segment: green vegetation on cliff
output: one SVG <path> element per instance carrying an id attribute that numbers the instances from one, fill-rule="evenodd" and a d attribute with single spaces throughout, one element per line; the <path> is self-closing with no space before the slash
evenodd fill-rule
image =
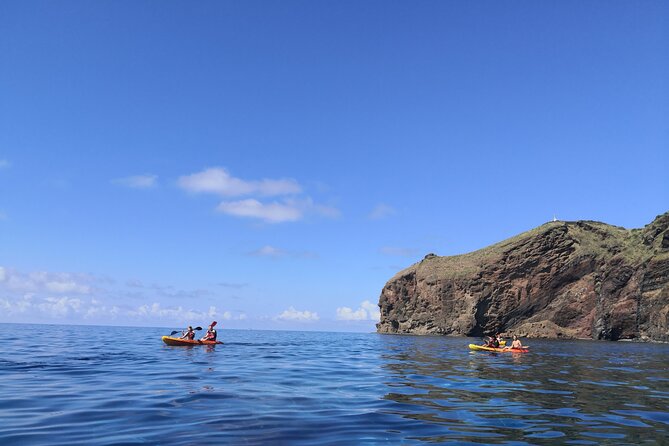
<path id="1" fill-rule="evenodd" d="M 473 252 L 455 256 L 441 257 L 430 254 L 421 261 L 395 275 L 385 286 L 380 297 L 381 317 L 377 331 L 388 333 L 433 333 L 475 335 L 495 331 L 513 331 L 535 336 L 607 339 L 638 339 L 669 340 L 668 322 L 669 302 L 667 285 L 669 268 L 669 213 L 664 213 L 644 228 L 631 230 L 594 221 L 550 222 L 506 240 Z"/>

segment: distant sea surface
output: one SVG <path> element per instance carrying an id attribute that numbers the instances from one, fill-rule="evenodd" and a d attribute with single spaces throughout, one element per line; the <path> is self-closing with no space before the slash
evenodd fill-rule
<path id="1" fill-rule="evenodd" d="M 5 339 L 0 350 L 0 445 L 122 445 L 143 444 L 182 445 L 421 444 L 425 443 L 526 445 L 533 444 L 612 445 L 669 444 L 669 345 L 571 341 L 526 340 L 532 352 L 525 354 L 470 352 L 467 345 L 476 339 L 339 333 L 218 330 L 224 346 L 168 347 L 160 339 L 170 329 L 0 324 Z"/>

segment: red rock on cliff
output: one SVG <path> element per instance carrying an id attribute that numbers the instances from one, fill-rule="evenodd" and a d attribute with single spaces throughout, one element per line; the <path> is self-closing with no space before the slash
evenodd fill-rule
<path id="1" fill-rule="evenodd" d="M 669 341 L 669 212 L 658 217 L 643 229 L 627 229 L 593 221 L 552 222 L 487 248 L 467 254 L 448 257 L 429 255 L 419 262 L 395 275 L 384 287 L 379 300 L 381 318 L 377 326 L 378 333 L 436 334 L 478 336 L 494 332 L 505 332 L 531 337 L 604 339 L 611 340 L 631 339 L 649 341 Z"/>

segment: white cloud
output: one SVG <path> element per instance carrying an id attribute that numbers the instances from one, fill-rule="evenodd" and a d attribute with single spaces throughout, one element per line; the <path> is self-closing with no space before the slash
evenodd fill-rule
<path id="1" fill-rule="evenodd" d="M 54 273 L 43 271 L 32 272 L 24 274 L 11 269 L 2 268 L 0 284 L 10 290 L 22 292 L 37 292 L 41 291 L 58 294 L 89 294 L 94 290 L 90 283 L 92 278 L 83 274 L 61 273 Z"/>
<path id="2" fill-rule="evenodd" d="M 76 282 L 72 280 L 66 280 L 64 281 L 50 281 L 45 283 L 44 286 L 46 290 L 51 292 L 58 293 L 72 293 L 87 294 L 91 292 L 91 287 L 87 285 L 83 285 Z"/>
<path id="3" fill-rule="evenodd" d="M 218 205 L 217 211 L 226 214 L 241 217 L 248 217 L 261 219 L 269 223 L 291 222 L 300 220 L 304 214 L 298 207 L 288 204 L 283 204 L 275 202 L 267 204 L 264 204 L 254 199 L 245 199 L 245 200 L 229 202 L 223 202 Z"/>
<path id="4" fill-rule="evenodd" d="M 306 310 L 304 311 L 300 311 L 291 306 L 286 310 L 274 318 L 277 320 L 289 321 L 306 322 L 318 321 L 320 319 L 317 313 Z"/>
<path id="5" fill-rule="evenodd" d="M 120 318 L 128 318 L 132 320 L 144 322 L 176 323 L 181 324 L 213 320 L 220 316 L 224 320 L 239 321 L 248 319 L 246 313 L 225 311 L 221 314 L 214 305 L 203 311 L 180 306 L 164 307 L 158 303 L 140 305 L 134 308 L 125 308 L 115 305 L 108 305 L 96 298 L 90 298 L 59 296 L 39 297 L 32 293 L 27 293 L 22 296 L 16 297 L 0 297 L 0 315 L 6 317 L 24 316 L 33 321 L 64 320 L 95 320 L 108 322 Z"/>
<path id="6" fill-rule="evenodd" d="M 364 309 L 360 308 L 355 311 L 349 307 L 339 307 L 336 311 L 337 316 L 335 317 L 339 320 L 367 320 L 368 318 L 367 313 Z"/>
<path id="7" fill-rule="evenodd" d="M 251 255 L 257 256 L 270 257 L 278 257 L 282 256 L 286 254 L 286 252 L 278 248 L 268 245 L 266 245 L 261 248 L 251 253 Z"/>
<path id="8" fill-rule="evenodd" d="M 367 300 L 366 300 L 362 302 L 361 306 L 367 311 L 369 315 L 369 319 L 372 320 L 379 321 L 380 319 L 380 310 L 378 305 L 371 302 Z"/>
<path id="9" fill-rule="evenodd" d="M 2 313 L 6 315 L 14 315 L 29 312 L 32 306 L 33 302 L 33 295 L 29 293 L 17 299 L 12 300 L 5 298 L 0 299 L 0 306 L 3 310 Z"/>
<path id="10" fill-rule="evenodd" d="M 175 288 L 174 286 L 170 285 L 153 284 L 146 288 L 151 290 L 151 292 L 162 297 L 177 299 L 196 299 L 213 294 L 209 289 L 195 289 L 187 290 Z M 139 287 L 130 287 L 136 289 Z"/>
<path id="11" fill-rule="evenodd" d="M 155 187 L 157 184 L 157 175 L 149 174 L 142 175 L 130 176 L 112 180 L 112 183 L 131 188 L 140 189 L 147 189 Z"/>
<path id="12" fill-rule="evenodd" d="M 217 312 L 215 307 L 210 307 L 208 311 L 199 311 L 185 308 L 181 306 L 171 307 L 162 307 L 160 303 L 155 302 L 150 305 L 146 304 L 139 306 L 132 310 L 128 311 L 128 315 L 144 319 L 151 318 L 164 319 L 172 321 L 185 322 L 196 320 L 212 318 L 217 316 Z"/>
<path id="13" fill-rule="evenodd" d="M 376 220 L 382 219 L 391 216 L 396 215 L 396 209 L 382 203 L 375 206 L 368 216 L 369 219 Z"/>
<path id="14" fill-rule="evenodd" d="M 236 314 L 230 311 L 226 311 L 221 315 L 221 319 L 228 321 L 233 320 L 246 320 L 248 316 L 244 313 L 238 313 Z"/>
<path id="15" fill-rule="evenodd" d="M 117 319 L 127 322 L 150 324 L 190 323 L 211 320 L 221 317 L 225 320 L 238 321 L 245 320 L 248 315 L 239 311 L 220 311 L 212 305 L 205 309 L 180 306 L 165 306 L 158 302 L 149 303 L 121 304 L 124 291 L 123 283 L 120 289 L 102 287 L 97 285 L 110 283 L 110 279 L 78 273 L 58 273 L 43 271 L 23 273 L 0 265 L 0 321 L 47 322 L 51 320 L 108 322 Z M 208 290 L 181 291 L 169 286 L 163 287 L 156 285 L 146 289 L 156 296 L 164 294 L 170 299 L 175 298 L 182 302 L 191 297 L 201 297 Z M 128 282 L 135 286 L 135 281 Z"/>
<path id="16" fill-rule="evenodd" d="M 264 179 L 256 181 L 248 181 L 233 177 L 225 169 L 218 167 L 213 167 L 194 174 L 182 176 L 178 179 L 178 185 L 184 189 L 193 192 L 197 192 L 212 193 L 229 197 L 235 197 L 252 195 L 271 196 L 297 194 L 303 191 L 301 187 L 294 179 Z"/>
<path id="17" fill-rule="evenodd" d="M 418 251 L 417 249 L 411 248 L 390 247 L 386 246 L 379 249 L 379 252 L 384 255 L 390 256 L 394 256 L 411 257 L 416 255 Z"/>
<path id="18" fill-rule="evenodd" d="M 89 306 L 84 314 L 84 319 L 106 318 L 110 318 L 115 319 L 118 315 L 122 313 L 121 309 L 116 306 L 108 307 L 104 305 L 97 305 L 100 304 L 93 299 L 94 305 Z"/>
<path id="19" fill-rule="evenodd" d="M 217 285 L 226 288 L 240 289 L 246 287 L 250 286 L 249 285 L 248 283 L 226 282 L 220 282 L 215 285 Z"/>
<path id="20" fill-rule="evenodd" d="M 340 211 L 335 207 L 317 204 L 309 197 L 304 197 L 300 198 L 288 198 L 284 200 L 285 205 L 299 210 L 303 214 L 315 214 L 329 218 L 336 218 L 340 216 Z"/>
<path id="21" fill-rule="evenodd" d="M 191 323 L 194 321 L 209 321 L 217 318 L 228 321 L 235 321 L 246 320 L 247 316 L 245 313 L 228 311 L 219 312 L 215 306 L 209 306 L 208 310 L 204 311 L 200 311 L 180 306 L 164 307 L 159 303 L 155 302 L 154 303 L 141 305 L 126 313 L 130 316 L 144 320 L 149 319 L 157 319 L 182 323 Z"/>
<path id="22" fill-rule="evenodd" d="M 235 216 L 257 218 L 269 223 L 293 222 L 303 219 L 306 214 L 315 214 L 329 218 L 337 218 L 340 214 L 339 210 L 334 207 L 316 204 L 310 198 L 306 198 L 298 199 L 291 198 L 282 200 L 281 202 L 263 203 L 255 199 L 248 199 L 237 201 L 220 203 L 216 211 Z"/>
<path id="23" fill-rule="evenodd" d="M 301 220 L 308 214 L 313 214 L 336 219 L 340 214 L 339 210 L 334 207 L 314 203 L 310 197 L 302 195 L 303 191 L 299 183 L 292 179 L 279 179 L 245 180 L 231 176 L 226 169 L 214 167 L 189 175 L 181 176 L 178 180 L 178 184 L 182 189 L 195 193 L 208 193 L 230 198 L 235 197 L 248 197 L 243 199 L 221 201 L 215 209 L 221 213 L 237 217 L 258 219 L 268 223 L 294 222 Z M 279 197 L 283 198 L 271 202 L 263 201 L 262 197 Z"/>
<path id="24" fill-rule="evenodd" d="M 78 298 L 60 297 L 61 298 L 51 297 L 47 297 L 39 304 L 37 306 L 41 311 L 56 317 L 62 317 L 67 316 L 69 312 L 79 313 L 82 307 L 82 300 Z"/>
<path id="25" fill-rule="evenodd" d="M 214 318 L 216 316 L 217 312 L 217 310 L 215 306 L 210 306 L 207 312 L 207 314 L 210 318 Z"/>
<path id="26" fill-rule="evenodd" d="M 49 297 L 41 298 L 37 297 L 32 293 L 28 293 L 24 295 L 13 299 L 9 298 L 4 298 L 0 299 L 0 308 L 3 314 L 7 316 L 29 315 L 32 318 L 62 319 L 64 318 L 79 317 L 86 319 L 93 317 L 114 318 L 121 312 L 117 306 L 107 307 L 95 299 L 90 299 L 74 298 L 65 296 L 59 297 Z"/>
<path id="27" fill-rule="evenodd" d="M 348 307 L 339 307 L 336 311 L 336 320 L 355 321 L 365 321 L 369 320 L 376 321 L 380 321 L 380 312 L 378 306 L 365 299 L 357 310 L 354 310 Z"/>
<path id="28" fill-rule="evenodd" d="M 276 258 L 283 257 L 288 257 L 302 259 L 318 259 L 319 255 L 316 253 L 308 251 L 287 251 L 270 245 L 266 245 L 261 248 L 256 250 L 249 253 L 249 255 L 253 256 L 264 257 Z"/>

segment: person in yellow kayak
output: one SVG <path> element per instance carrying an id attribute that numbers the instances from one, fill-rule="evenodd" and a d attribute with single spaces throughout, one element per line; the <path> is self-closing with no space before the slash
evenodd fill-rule
<path id="1" fill-rule="evenodd" d="M 184 332 L 182 332 L 182 336 L 179 338 L 182 339 L 193 340 L 195 335 L 195 333 L 192 327 L 193 326 L 188 326 L 188 329 Z"/>
<path id="2" fill-rule="evenodd" d="M 214 321 L 209 325 L 207 332 L 203 338 L 202 337 L 201 341 L 206 341 L 208 340 L 212 341 L 216 341 L 217 339 L 217 333 L 215 329 L 214 328 L 218 322 Z"/>
<path id="3" fill-rule="evenodd" d="M 493 335 L 488 337 L 488 339 L 484 345 L 483 343 L 483 346 L 493 348 L 499 348 L 500 346 L 498 338 L 496 335 Z"/>
<path id="4" fill-rule="evenodd" d="M 513 335 L 513 339 L 512 343 L 510 347 L 504 347 L 504 349 L 522 349 L 523 347 L 522 343 L 521 342 L 516 335 Z"/>

